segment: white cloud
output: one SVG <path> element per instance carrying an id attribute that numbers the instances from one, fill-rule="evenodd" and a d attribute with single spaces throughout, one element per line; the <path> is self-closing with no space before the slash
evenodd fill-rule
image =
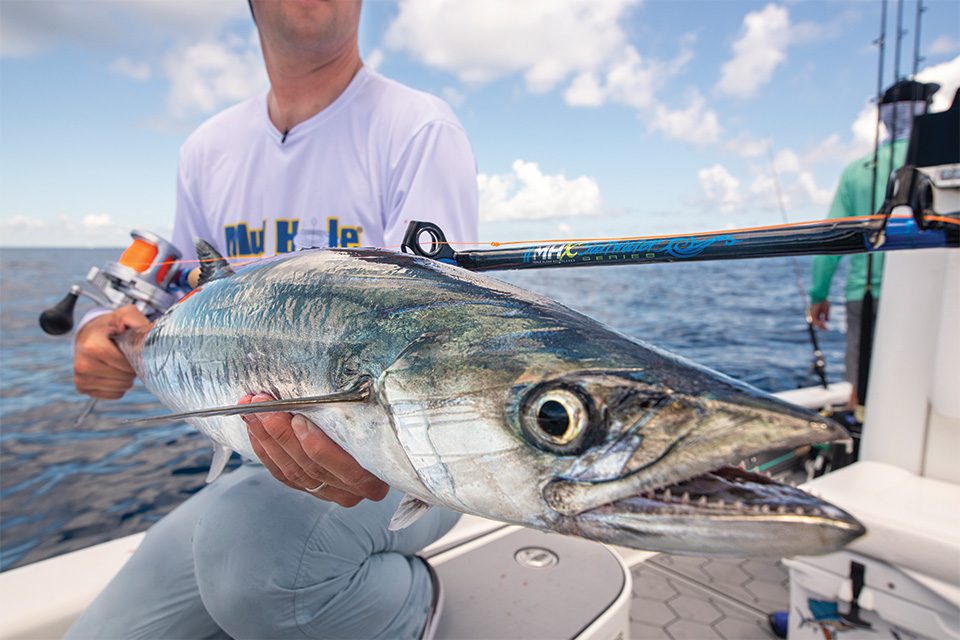
<path id="1" fill-rule="evenodd" d="M 527 92 L 540 93 L 561 87 L 564 101 L 574 107 L 598 107 L 610 103 L 632 107 L 650 130 L 661 132 L 668 137 L 700 144 L 717 142 L 721 130 L 716 113 L 706 107 L 704 99 L 697 93 L 687 107 L 673 110 L 657 97 L 667 81 L 682 72 L 693 58 L 694 34 L 683 34 L 679 39 L 679 51 L 671 60 L 644 56 L 630 43 L 622 23 L 637 0 L 496 0 L 401 0 L 398 15 L 387 31 L 386 46 L 405 52 L 424 64 L 454 73 L 463 83 L 478 84 L 515 74 L 523 75 Z"/>
<path id="2" fill-rule="evenodd" d="M 595 179 L 584 175 L 570 180 L 562 174 L 549 175 L 542 172 L 537 164 L 519 159 L 512 163 L 512 173 L 489 175 L 480 173 L 478 179 L 481 220 L 486 221 L 551 218 L 596 215 L 600 213 L 602 204 L 599 186 Z"/>
<path id="3" fill-rule="evenodd" d="M 129 236 L 123 225 L 116 224 L 108 213 L 88 214 L 79 217 L 62 214 L 53 218 L 42 218 L 18 214 L 0 219 L 0 232 L 2 232 L 3 244 L 9 246 L 120 246 L 129 241 Z"/>
<path id="4" fill-rule="evenodd" d="M 944 35 L 935 39 L 929 46 L 927 50 L 930 55 L 950 55 L 960 50 L 960 44 L 954 38 Z"/>
<path id="5" fill-rule="evenodd" d="M 748 13 L 743 20 L 743 33 L 733 44 L 734 57 L 723 65 L 721 78 L 717 86 L 723 94 L 740 97 L 749 97 L 754 95 L 758 88 L 769 81 L 775 69 L 785 58 L 785 52 L 789 43 L 790 29 L 789 12 L 784 8 L 771 3 L 761 10 Z"/>
<path id="6" fill-rule="evenodd" d="M 169 81 L 168 113 L 154 117 L 150 122 L 163 128 L 180 129 L 195 125 L 197 119 L 264 89 L 267 85 L 258 43 L 246 3 L 239 0 L 206 0 L 200 3 L 177 0 L 100 0 L 96 2 L 3 0 L 3 18 L 0 23 L 0 54 L 7 56 L 28 56 L 63 47 L 76 47 L 114 53 L 109 71 L 143 82 L 160 74 Z M 251 38 L 233 37 L 228 33 L 240 21 L 250 26 Z"/>
<path id="7" fill-rule="evenodd" d="M 916 80 L 923 82 L 935 82 L 942 86 L 934 96 L 930 111 L 942 111 L 949 108 L 960 84 L 960 55 L 949 61 L 925 68 L 917 73 Z"/>
<path id="8" fill-rule="evenodd" d="M 422 63 L 454 73 L 465 83 L 483 83 L 515 73 L 523 74 L 528 90 L 535 92 L 549 91 L 566 78 L 577 73 L 596 69 L 624 46 L 627 38 L 618 21 L 639 0 L 526 0 L 519 2 L 507 0 L 401 0 L 397 17 L 387 30 L 386 42 L 389 47 L 407 52 Z"/>
<path id="9" fill-rule="evenodd" d="M 877 106 L 871 102 L 862 107 L 851 126 L 854 144 L 865 153 L 869 149 L 873 147 L 876 138 L 877 116 Z M 882 123 L 881 126 L 881 140 L 885 135 Z"/>
<path id="10" fill-rule="evenodd" d="M 743 200 L 740 190 L 740 181 L 735 177 L 721 164 L 716 164 L 698 171 L 698 178 L 701 200 L 708 209 L 712 209 L 724 214 L 733 214 L 743 207 Z"/>
<path id="11" fill-rule="evenodd" d="M 672 110 L 663 105 L 657 105 L 649 128 L 663 132 L 667 137 L 700 145 L 718 142 L 721 129 L 715 112 L 707 107 L 704 99 L 699 93 L 695 93 L 688 107 L 684 109 Z"/>
<path id="12" fill-rule="evenodd" d="M 375 49 L 364 59 L 364 65 L 373 70 L 377 70 L 383 62 L 385 55 L 380 48 Z"/>
<path id="13" fill-rule="evenodd" d="M 775 154 L 771 163 L 757 163 L 751 169 L 754 178 L 748 189 L 752 202 L 756 208 L 769 211 L 779 211 L 780 204 L 778 200 L 777 183 L 779 183 L 783 207 L 792 219 L 815 219 L 825 217 L 826 210 L 833 198 L 833 187 L 822 188 L 817 182 L 813 169 L 814 165 L 821 161 L 838 159 L 823 156 L 826 149 L 836 147 L 839 136 L 832 136 L 800 155 L 792 149 L 782 149 Z"/>
<path id="14" fill-rule="evenodd" d="M 151 74 L 151 70 L 150 65 L 145 62 L 136 63 L 125 57 L 121 57 L 114 60 L 109 67 L 111 71 L 138 81 L 144 81 L 150 78 Z"/>
<path id="15" fill-rule="evenodd" d="M 665 61 L 642 57 L 632 45 L 626 45 L 600 69 L 585 71 L 576 75 L 564 94 L 565 101 L 572 106 L 597 107 L 609 102 L 630 106 L 642 111 L 659 105 L 656 95 L 668 79 L 682 71 L 692 57 L 692 38 L 686 35 L 681 40 L 681 51 L 673 60 Z"/>
<path id="16" fill-rule="evenodd" d="M 772 143 L 772 138 L 757 138 L 748 132 L 744 131 L 724 141 L 724 147 L 729 151 L 745 158 L 755 158 L 764 155 Z"/>
<path id="17" fill-rule="evenodd" d="M 162 43 L 173 32 L 185 40 L 207 37 L 215 33 L 227 23 L 236 20 L 251 20 L 245 3 L 234 0 L 206 0 L 199 2 L 176 0 L 99 0 L 95 2 L 78 2 L 74 0 L 3 0 L 3 17 L 0 21 L 0 56 L 30 56 L 61 47 L 77 47 L 100 50 L 104 49 L 141 50 Z"/>
<path id="18" fill-rule="evenodd" d="M 456 88 L 448 86 L 441 89 L 441 94 L 444 100 L 454 108 L 461 106 L 465 99 L 464 94 Z"/>
<path id="19" fill-rule="evenodd" d="M 115 226 L 112 221 L 110 215 L 105 213 L 103 214 L 89 214 L 84 216 L 81 222 L 82 227 L 87 230 L 94 231 Z"/>
<path id="20" fill-rule="evenodd" d="M 167 56 L 164 65 L 164 71 L 170 81 L 170 92 L 168 98 L 169 113 L 175 121 L 188 121 L 202 115 L 210 114 L 228 105 L 240 101 L 266 89 L 268 82 L 259 48 L 259 41 L 254 30 L 247 39 L 229 36 L 222 40 L 205 41 L 178 49 Z"/>
<path id="21" fill-rule="evenodd" d="M 0 228 L 8 231 L 45 229 L 50 227 L 49 222 L 45 220 L 19 214 L 6 218 L 0 219 Z"/>

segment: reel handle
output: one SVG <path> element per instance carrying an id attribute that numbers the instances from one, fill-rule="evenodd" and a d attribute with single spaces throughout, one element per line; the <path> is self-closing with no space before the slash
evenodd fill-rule
<path id="1" fill-rule="evenodd" d="M 62 335 L 67 333 L 74 327 L 74 311 L 80 291 L 78 286 L 73 286 L 63 299 L 53 306 L 43 311 L 39 317 L 39 323 L 42 330 L 49 335 Z"/>

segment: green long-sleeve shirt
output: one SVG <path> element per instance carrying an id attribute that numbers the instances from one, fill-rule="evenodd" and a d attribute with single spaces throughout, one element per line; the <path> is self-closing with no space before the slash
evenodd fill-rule
<path id="1" fill-rule="evenodd" d="M 849 164 L 842 174 L 828 217 L 833 218 L 870 215 L 876 212 L 871 209 L 871 187 L 873 183 L 873 152 Z M 892 149 L 894 162 L 892 170 L 896 170 L 903 165 L 908 144 L 906 140 L 900 140 L 892 145 L 884 144 L 879 148 L 875 208 L 879 209 L 884 200 L 887 178 L 891 172 L 890 158 Z M 811 303 L 817 303 L 827 299 L 834 274 L 842 256 L 815 256 L 812 262 L 812 285 L 810 291 Z M 868 254 L 851 255 L 845 288 L 846 301 L 857 301 L 863 299 L 866 282 Z M 883 253 L 875 253 L 874 258 L 872 285 L 875 298 L 879 296 L 884 259 Z"/>

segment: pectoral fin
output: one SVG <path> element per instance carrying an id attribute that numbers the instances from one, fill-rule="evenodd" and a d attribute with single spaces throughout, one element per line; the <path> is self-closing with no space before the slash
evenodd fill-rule
<path id="1" fill-rule="evenodd" d="M 196 410 L 153 417 L 128 419 L 121 422 L 121 424 L 148 424 L 161 423 L 181 420 L 189 418 L 201 418 L 252 414 L 257 413 L 280 411 L 295 411 L 310 407 L 331 403 L 362 402 L 368 400 L 371 394 L 372 385 L 369 378 L 364 377 L 347 390 L 325 395 L 285 399 L 255 403 Z"/>
<path id="2" fill-rule="evenodd" d="M 391 531 L 397 531 L 405 528 L 412 524 L 425 514 L 432 506 L 420 499 L 410 495 L 406 494 L 399 504 L 387 528 Z"/>
<path id="3" fill-rule="evenodd" d="M 213 455 L 212 462 L 205 480 L 208 484 L 217 479 L 222 473 L 228 462 L 232 454 L 232 449 L 225 445 L 213 443 Z"/>

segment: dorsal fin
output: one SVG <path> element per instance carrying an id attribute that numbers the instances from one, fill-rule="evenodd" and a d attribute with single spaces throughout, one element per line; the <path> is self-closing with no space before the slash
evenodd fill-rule
<path id="1" fill-rule="evenodd" d="M 211 281 L 228 277 L 236 273 L 226 260 L 212 245 L 201 239 L 194 239 L 195 246 L 200 265 L 200 274 L 197 286 L 201 286 Z"/>

